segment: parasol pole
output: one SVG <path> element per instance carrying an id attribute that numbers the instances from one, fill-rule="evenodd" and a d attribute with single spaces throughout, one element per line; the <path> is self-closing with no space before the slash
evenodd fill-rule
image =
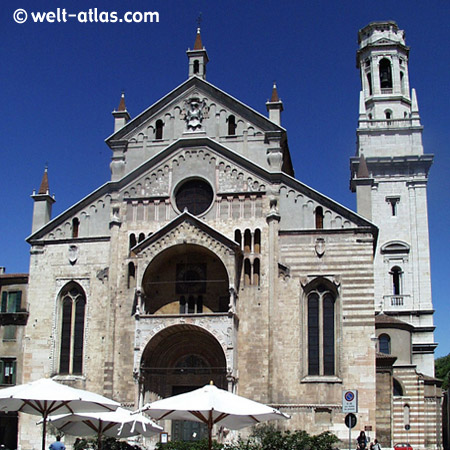
<path id="1" fill-rule="evenodd" d="M 45 450 L 46 442 L 46 430 L 47 418 L 48 414 L 47 410 L 44 410 L 43 417 L 43 424 L 42 443 L 42 450 Z"/>
<path id="2" fill-rule="evenodd" d="M 102 438 L 101 440 L 102 434 L 102 421 L 103 420 L 99 419 L 98 437 L 98 439 L 97 446 L 98 450 L 101 450 L 102 448 Z"/>
<path id="3" fill-rule="evenodd" d="M 212 437 L 213 419 L 213 415 L 212 408 L 209 412 L 208 425 L 208 446 L 209 450 L 212 450 Z"/>

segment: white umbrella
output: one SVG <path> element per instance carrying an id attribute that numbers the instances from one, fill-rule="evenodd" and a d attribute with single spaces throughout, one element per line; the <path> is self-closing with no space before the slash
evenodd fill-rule
<path id="1" fill-rule="evenodd" d="M 115 411 L 111 412 L 91 413 L 80 413 L 64 415 L 52 416 L 48 418 L 48 422 L 65 433 L 76 436 L 98 436 L 98 448 L 101 449 L 101 436 L 118 437 L 125 438 L 138 435 L 149 437 L 164 430 L 164 429 L 142 414 L 131 414 L 131 411 L 120 407 Z"/>
<path id="2" fill-rule="evenodd" d="M 79 412 L 110 411 L 117 409 L 120 405 L 119 403 L 97 394 L 67 386 L 56 382 L 50 379 L 41 379 L 36 381 L 3 389 L 0 390 L 0 411 L 14 411 L 43 416 L 42 450 L 45 450 L 45 443 L 47 416 L 54 414 L 59 414 Z"/>
<path id="3" fill-rule="evenodd" d="M 144 406 L 140 411 L 145 411 L 155 419 L 186 420 L 202 422 L 208 425 L 209 443 L 210 450 L 212 445 L 212 426 L 219 423 L 230 429 L 238 429 L 253 425 L 264 421 L 280 419 L 289 419 L 290 417 L 274 408 L 265 405 L 239 396 L 218 388 L 213 385 L 207 385 L 199 389 L 153 402 Z"/>

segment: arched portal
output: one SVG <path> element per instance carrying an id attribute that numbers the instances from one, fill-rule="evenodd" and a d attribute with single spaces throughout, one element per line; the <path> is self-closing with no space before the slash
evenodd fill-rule
<path id="1" fill-rule="evenodd" d="M 167 397 L 190 391 L 205 385 L 211 381 L 220 388 L 227 389 L 227 375 L 225 355 L 221 345 L 213 335 L 200 327 L 188 324 L 181 324 L 165 328 L 153 337 L 144 349 L 140 364 L 140 391 L 145 403 L 156 396 Z M 196 440 L 207 436 L 207 428 L 201 424 L 184 421 L 172 421 L 172 440 Z"/>
<path id="2" fill-rule="evenodd" d="M 164 398 L 183 391 L 195 389 L 213 381 L 216 386 L 227 389 L 226 368 L 226 360 L 224 352 L 220 344 L 212 334 L 198 326 L 186 324 L 171 326 L 161 331 L 152 338 L 143 351 L 140 365 L 141 379 L 143 384 L 142 389 L 144 393 L 153 393 Z"/>
<path id="3" fill-rule="evenodd" d="M 145 271 L 142 282 L 144 313 L 153 315 L 178 314 L 223 313 L 228 311 L 230 300 L 228 273 L 223 263 L 218 256 L 207 248 L 192 244 L 182 244 L 171 247 L 162 252 L 153 259 Z"/>

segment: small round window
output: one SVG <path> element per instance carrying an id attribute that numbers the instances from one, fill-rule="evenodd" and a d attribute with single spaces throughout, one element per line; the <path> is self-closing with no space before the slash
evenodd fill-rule
<path id="1" fill-rule="evenodd" d="M 200 179 L 191 179 L 181 184 L 175 194 L 175 202 L 178 210 L 182 212 L 186 209 L 193 215 L 199 215 L 203 213 L 211 206 L 213 199 L 213 190 L 209 183 Z"/>

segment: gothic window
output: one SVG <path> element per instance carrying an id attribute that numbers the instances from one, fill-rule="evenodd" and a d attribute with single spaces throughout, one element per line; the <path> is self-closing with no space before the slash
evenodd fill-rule
<path id="1" fill-rule="evenodd" d="M 402 295 L 402 271 L 400 267 L 396 266 L 392 268 L 390 273 L 391 277 L 392 285 L 392 294 L 395 296 Z"/>
<path id="2" fill-rule="evenodd" d="M 386 58 L 384 58 L 380 61 L 379 65 L 380 81 L 380 86 L 382 90 L 385 89 L 392 89 L 392 74 L 391 65 L 390 61 Z"/>
<path id="3" fill-rule="evenodd" d="M 387 355 L 391 354 L 391 343 L 390 336 L 386 334 L 381 334 L 378 339 L 379 339 L 379 352 Z"/>
<path id="4" fill-rule="evenodd" d="M 319 206 L 315 208 L 315 223 L 316 229 L 323 229 L 323 221 L 324 217 L 323 212 L 323 208 Z"/>
<path id="5" fill-rule="evenodd" d="M 72 238 L 77 238 L 79 234 L 79 225 L 80 223 L 78 218 L 74 218 L 72 221 Z"/>
<path id="6" fill-rule="evenodd" d="M 16 385 L 16 358 L 0 358 L 0 385 Z"/>
<path id="7" fill-rule="evenodd" d="M 236 134 L 236 119 L 234 115 L 230 115 L 227 120 L 228 122 L 228 135 L 233 136 Z"/>
<path id="8" fill-rule="evenodd" d="M 3 291 L 2 294 L 1 304 L 1 308 L 0 312 L 5 313 L 12 313 L 19 312 L 21 307 L 21 303 L 22 293 L 21 291 Z"/>
<path id="9" fill-rule="evenodd" d="M 60 298 L 61 300 L 61 325 L 60 348 L 59 371 L 62 374 L 82 374 L 83 366 L 83 358 L 84 336 L 86 299 L 83 290 L 75 283 L 71 283 L 62 290 Z"/>
<path id="10" fill-rule="evenodd" d="M 193 215 L 199 215 L 205 212 L 212 204 L 214 195 L 211 185 L 202 179 L 191 179 L 190 180 L 183 182 L 177 190 L 175 194 L 175 202 L 179 211 L 182 212 L 186 209 Z"/>
<path id="11" fill-rule="evenodd" d="M 145 235 L 144 233 L 140 233 L 138 239 L 139 244 L 141 242 L 145 239 Z"/>
<path id="12" fill-rule="evenodd" d="M 307 294 L 307 339 L 308 343 L 307 348 L 308 370 L 308 375 L 335 375 L 336 371 L 335 364 L 335 332 L 336 334 L 335 319 L 336 312 L 335 303 L 336 299 L 334 294 L 323 285 L 320 285 Z"/>
<path id="13" fill-rule="evenodd" d="M 163 139 L 163 129 L 164 125 L 162 120 L 160 119 L 156 121 L 155 128 L 155 138 L 156 140 L 160 140 Z"/>

